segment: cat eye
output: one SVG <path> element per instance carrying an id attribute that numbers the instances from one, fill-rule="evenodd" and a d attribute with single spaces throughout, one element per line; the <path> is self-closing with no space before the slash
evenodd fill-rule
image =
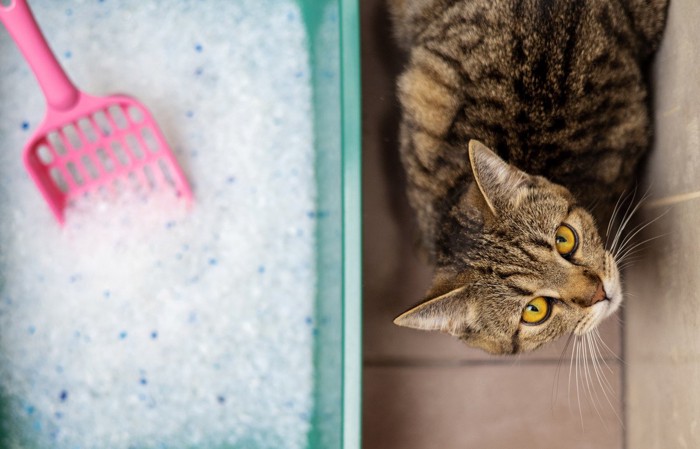
<path id="1" fill-rule="evenodd" d="M 558 253 L 564 257 L 567 257 L 573 254 L 576 250 L 578 246 L 578 237 L 573 228 L 566 224 L 561 224 L 556 232 L 555 239 L 555 245 Z"/>
<path id="2" fill-rule="evenodd" d="M 531 325 L 541 324 L 549 318 L 551 311 L 551 303 L 546 297 L 537 297 L 528 303 L 523 310 L 522 315 L 522 321 L 527 324 L 533 324 Z"/>

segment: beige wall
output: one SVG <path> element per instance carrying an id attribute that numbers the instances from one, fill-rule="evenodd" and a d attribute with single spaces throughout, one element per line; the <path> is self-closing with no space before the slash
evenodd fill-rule
<path id="1" fill-rule="evenodd" d="M 651 185 L 652 204 L 642 211 L 642 220 L 651 220 L 665 212 L 665 216 L 649 228 L 644 237 L 664 236 L 652 242 L 626 278 L 630 295 L 627 299 L 625 322 L 627 428 L 628 448 L 636 449 L 700 448 L 700 239 L 698 235 L 700 228 L 700 3 L 696 0 L 671 0 L 666 33 L 654 67 L 656 122 L 656 145 L 648 165 L 647 184 Z"/>

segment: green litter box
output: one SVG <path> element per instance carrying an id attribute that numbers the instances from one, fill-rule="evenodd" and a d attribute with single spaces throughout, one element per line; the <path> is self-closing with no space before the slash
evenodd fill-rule
<path id="1" fill-rule="evenodd" d="M 298 0 L 302 9 L 309 39 L 312 74 L 318 198 L 318 209 L 328 212 L 324 219 L 317 222 L 317 252 L 318 282 L 316 306 L 317 333 L 314 344 L 314 406 L 311 429 L 308 439 L 308 449 L 359 449 L 361 432 L 361 203 L 360 50 L 358 0 Z"/>
<path id="2" fill-rule="evenodd" d="M 305 17 L 311 48 L 311 65 L 314 70 L 313 77 L 318 180 L 320 209 L 339 212 L 330 214 L 331 219 L 319 221 L 318 238 L 318 255 L 319 279 L 317 309 L 320 324 L 315 350 L 315 409 L 309 447 L 315 449 L 360 448 L 361 422 L 361 173 L 359 10 L 357 0 L 300 0 Z M 327 33 L 319 28 L 325 14 L 335 14 L 339 17 L 337 29 Z M 332 73 L 340 73 L 339 77 L 327 76 Z"/>

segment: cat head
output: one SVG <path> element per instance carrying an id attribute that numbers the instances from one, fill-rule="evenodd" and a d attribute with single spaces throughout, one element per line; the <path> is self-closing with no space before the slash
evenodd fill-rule
<path id="1" fill-rule="evenodd" d="M 532 350 L 567 333 L 586 334 L 617 309 L 622 299 L 619 271 L 611 253 L 605 249 L 596 224 L 589 212 L 580 207 L 567 189 L 542 177 L 529 175 L 505 162 L 480 142 L 470 141 L 469 156 L 474 180 L 445 219 L 433 283 L 425 301 L 396 318 L 394 322 L 399 325 L 424 330 L 436 330 L 452 334 L 468 344 L 495 354 L 513 354 Z"/>

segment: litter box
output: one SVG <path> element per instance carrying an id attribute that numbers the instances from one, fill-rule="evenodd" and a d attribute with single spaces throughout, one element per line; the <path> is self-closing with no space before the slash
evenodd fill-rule
<path id="1" fill-rule="evenodd" d="M 318 230 L 319 290 L 317 302 L 318 315 L 329 319 L 320 326 L 316 344 L 315 369 L 316 373 L 315 400 L 316 408 L 309 448 L 318 449 L 360 449 L 361 421 L 361 220 L 361 165 L 359 11 L 357 0 L 306 0 L 301 2 L 304 11 L 311 43 L 311 65 L 316 71 L 314 81 L 317 164 L 320 208 L 327 208 L 333 211 L 326 221 L 320 221 Z M 324 41 L 317 27 L 325 14 L 331 14 L 337 10 L 339 19 L 336 42 Z M 338 60 L 333 66 L 325 66 L 326 62 Z M 338 58 L 330 57 L 329 52 L 337 54 Z"/>
<path id="2" fill-rule="evenodd" d="M 317 285 L 314 348 L 314 378 L 313 413 L 307 447 L 311 449 L 360 449 L 361 379 L 361 217 L 360 171 L 361 167 L 359 13 L 358 0 L 299 0 L 307 30 L 312 73 L 316 175 L 318 194 L 316 240 Z M 0 442 L 7 440 L 0 435 Z"/>

